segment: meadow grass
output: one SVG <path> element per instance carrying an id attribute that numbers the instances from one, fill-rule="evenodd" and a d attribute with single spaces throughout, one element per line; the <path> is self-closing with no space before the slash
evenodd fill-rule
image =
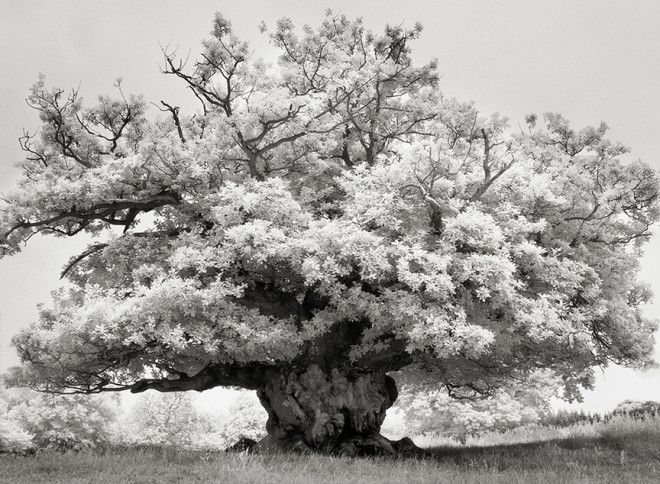
<path id="1" fill-rule="evenodd" d="M 388 458 L 350 458 L 315 455 L 256 455 L 185 451 L 170 448 L 154 449 L 110 449 L 72 453 L 41 452 L 31 456 L 0 456 L 0 482 L 15 483 L 54 483 L 67 482 L 84 483 L 243 482 L 267 482 L 302 483 L 337 482 L 365 483 L 369 482 L 452 483 L 526 483 L 530 482 L 639 483 L 660 482 L 660 418 L 643 420 L 617 419 L 610 422 L 575 426 L 568 429 L 548 429 L 545 435 L 533 427 L 499 434 L 500 443 L 493 443 L 495 435 L 484 436 L 482 442 L 467 441 L 467 445 L 437 445 L 428 447 L 428 456 L 422 459 Z"/>

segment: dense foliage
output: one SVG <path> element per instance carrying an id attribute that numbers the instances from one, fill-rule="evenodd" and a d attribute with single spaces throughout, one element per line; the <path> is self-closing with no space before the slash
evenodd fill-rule
<path id="1" fill-rule="evenodd" d="M 149 120 L 143 98 L 125 95 L 119 84 L 119 97 L 101 96 L 96 104 L 85 105 L 76 92 L 50 88 L 40 78 L 27 99 L 41 117 L 41 132 L 24 136 L 23 176 L 0 208 L 0 254 L 13 254 L 35 233 L 70 236 L 86 231 L 99 239 L 63 269 L 67 283 L 36 321 L 13 340 L 24 363 L 21 380 L 47 391 L 202 390 L 224 384 L 260 390 L 272 420 L 303 429 L 308 443 L 343 434 L 344 419 L 336 392 L 357 392 L 373 384 L 375 401 L 354 403 L 372 407 L 368 428 L 351 419 L 354 432 L 376 431 L 396 395 L 384 373 L 403 369 L 411 380 L 460 398 L 492 395 L 512 381 L 524 381 L 540 367 L 559 377 L 570 399 L 592 383 L 591 367 L 612 362 L 640 366 L 650 362 L 655 325 L 639 313 L 650 292 L 637 281 L 640 250 L 657 215 L 657 176 L 645 163 L 624 161 L 627 148 L 606 138 L 607 125 L 575 129 L 560 114 L 530 115 L 521 129 L 514 129 L 502 115 L 482 116 L 474 105 L 446 97 L 439 89 L 435 61 L 416 67 L 409 50 L 422 28 L 389 27 L 379 36 L 367 30 L 361 22 L 329 14 L 318 28 L 296 31 L 288 19 L 278 21 L 270 37 L 282 53 L 273 65 L 256 59 L 220 14 L 198 60 L 190 67 L 166 50 L 165 73 L 179 78 L 201 104 L 192 116 L 163 101 L 167 119 Z M 299 420 L 330 400 L 334 406 L 317 414 L 318 425 Z M 294 417 L 278 404 L 278 395 L 302 408 Z M 299 395 L 329 390 L 333 396 L 319 399 Z"/>

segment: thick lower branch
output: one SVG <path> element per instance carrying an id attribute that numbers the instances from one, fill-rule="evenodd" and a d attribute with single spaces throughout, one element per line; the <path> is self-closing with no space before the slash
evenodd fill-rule
<path id="1" fill-rule="evenodd" d="M 272 367 L 258 363 L 246 365 L 212 365 L 208 366 L 193 376 L 189 376 L 184 374 L 177 379 L 145 379 L 137 382 L 128 387 L 132 393 L 139 393 L 151 389 L 163 392 L 196 390 L 194 391 L 204 391 L 219 386 L 237 386 L 248 389 L 258 389 L 264 385 L 266 374 Z"/>

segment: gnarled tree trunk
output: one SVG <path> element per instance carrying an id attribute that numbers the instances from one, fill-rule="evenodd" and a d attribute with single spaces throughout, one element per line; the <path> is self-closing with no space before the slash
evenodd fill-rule
<path id="1" fill-rule="evenodd" d="M 382 436 L 380 430 L 387 410 L 398 396 L 394 380 L 383 372 L 348 369 L 323 370 L 317 365 L 313 364 L 304 369 L 272 372 L 268 377 L 264 386 L 257 393 L 268 414 L 267 436 L 251 450 L 257 452 L 316 451 L 349 455 L 384 455 L 400 453 L 415 453 L 420 451 L 409 439 L 393 442 Z"/>

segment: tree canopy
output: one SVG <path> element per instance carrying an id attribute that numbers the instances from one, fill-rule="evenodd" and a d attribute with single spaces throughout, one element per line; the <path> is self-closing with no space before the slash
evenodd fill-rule
<path id="1" fill-rule="evenodd" d="M 627 148 L 606 138 L 607 125 L 575 129 L 560 114 L 529 115 L 522 126 L 510 124 L 502 115 L 482 116 L 473 104 L 448 97 L 440 91 L 436 62 L 416 66 L 411 57 L 411 46 L 423 28 L 387 27 L 382 35 L 371 32 L 361 22 L 328 12 L 319 27 L 297 30 L 289 19 L 280 19 L 268 35 L 281 54 L 273 64 L 258 59 L 219 13 L 198 60 L 188 64 L 166 49 L 163 73 L 178 78 L 200 104 L 197 112 L 189 113 L 161 100 L 162 117 L 150 117 L 144 97 L 126 95 L 118 82 L 118 96 L 100 96 L 95 104 L 84 104 L 78 92 L 48 87 L 42 78 L 31 89 L 27 102 L 38 112 L 42 129 L 20 138 L 26 154 L 18 187 L 5 195 L 0 210 L 0 254 L 14 254 L 34 233 L 70 237 L 85 231 L 98 239 L 63 268 L 64 285 L 32 326 L 13 339 L 23 362 L 19 377 L 37 388 L 55 392 L 203 390 L 224 384 L 258 390 L 273 422 L 293 421 L 275 397 L 294 384 L 309 394 L 355 392 L 364 385 L 378 387 L 374 425 L 349 423 L 356 433 L 371 432 L 397 395 L 388 373 L 395 372 L 461 399 L 490 394 L 513 380 L 521 381 L 540 368 L 559 376 L 570 398 L 592 382 L 592 367 L 605 364 L 644 365 L 650 362 L 655 325 L 639 312 L 651 293 L 637 278 L 641 249 L 659 212 L 657 174 L 642 161 L 626 161 Z M 322 424 L 340 427 L 337 407 L 353 416 L 355 408 L 325 401 L 336 407 Z M 294 396 L 303 416 L 317 403 Z M 320 445 L 319 429 L 304 434 L 307 444 Z"/>

